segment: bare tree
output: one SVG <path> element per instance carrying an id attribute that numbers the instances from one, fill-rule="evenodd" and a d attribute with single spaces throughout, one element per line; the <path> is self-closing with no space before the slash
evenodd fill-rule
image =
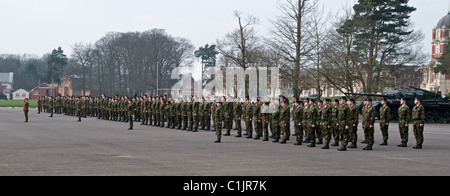
<path id="1" fill-rule="evenodd" d="M 276 21 L 272 21 L 274 28 L 271 32 L 272 36 L 268 42 L 272 50 L 280 56 L 282 57 L 283 63 L 280 68 L 281 78 L 287 81 L 292 81 L 293 93 L 297 97 L 300 93 L 300 74 L 303 67 L 302 64 L 308 60 L 312 47 L 311 40 L 308 34 L 310 26 L 310 16 L 318 1 L 316 0 L 284 0 L 279 2 L 279 9 L 283 15 L 277 17 Z"/>

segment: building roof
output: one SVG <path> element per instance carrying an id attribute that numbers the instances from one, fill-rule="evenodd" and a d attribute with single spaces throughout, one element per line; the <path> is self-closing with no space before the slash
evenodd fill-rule
<path id="1" fill-rule="evenodd" d="M 9 72 L 11 73 L 0 73 L 0 83 L 13 83 L 13 74 L 14 76 L 13 72 Z"/>
<path id="2" fill-rule="evenodd" d="M 450 12 L 440 20 L 437 25 L 436 28 L 450 28 Z"/>

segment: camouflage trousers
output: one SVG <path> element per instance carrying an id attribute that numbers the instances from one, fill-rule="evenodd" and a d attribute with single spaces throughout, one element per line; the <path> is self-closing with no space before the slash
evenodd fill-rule
<path id="1" fill-rule="evenodd" d="M 321 128 L 322 134 L 323 139 L 325 139 L 325 143 L 328 144 L 329 144 L 331 140 L 332 129 L 331 125 L 329 128 L 329 123 L 327 122 L 322 122 Z"/>
<path id="2" fill-rule="evenodd" d="M 349 129 L 349 138 L 350 138 L 352 143 L 355 144 L 357 143 L 358 135 L 357 133 L 358 129 L 357 125 L 355 126 L 351 125 L 351 127 Z"/>
<path id="3" fill-rule="evenodd" d="M 254 119 L 254 123 L 255 133 L 257 137 L 260 136 L 262 136 L 262 121 L 259 117 L 259 119 Z"/>
<path id="4" fill-rule="evenodd" d="M 231 120 L 233 120 L 231 115 L 227 114 L 225 114 L 224 117 L 223 121 L 224 123 L 225 129 L 226 127 L 227 132 L 231 132 L 230 131 L 232 127 L 233 121 Z"/>
<path id="5" fill-rule="evenodd" d="M 220 120 L 216 120 L 216 122 L 215 126 L 217 139 L 221 139 L 222 135 L 222 121 Z"/>
<path id="6" fill-rule="evenodd" d="M 283 134 L 283 138 L 281 139 L 285 140 L 289 139 L 290 133 L 290 122 L 285 122 L 281 121 L 280 123 L 281 133 Z"/>
<path id="7" fill-rule="evenodd" d="M 300 141 L 299 142 L 303 141 L 303 127 L 301 123 L 302 122 L 294 122 L 294 129 L 296 136 L 296 141 Z"/>
<path id="8" fill-rule="evenodd" d="M 205 115 L 204 113 L 203 120 L 203 126 L 208 129 L 212 128 L 211 127 L 211 114 L 207 113 Z"/>
<path id="9" fill-rule="evenodd" d="M 187 114 L 182 114 L 182 125 L 183 129 L 184 129 L 188 127 L 188 118 Z"/>
<path id="10" fill-rule="evenodd" d="M 200 121 L 200 117 L 199 114 L 195 113 L 193 113 L 193 127 L 194 129 L 198 129 Z"/>
<path id="11" fill-rule="evenodd" d="M 334 142 L 338 143 L 340 140 L 340 136 L 338 126 L 336 124 L 338 123 L 334 121 L 332 124 L 332 133 L 334 141 Z"/>
<path id="12" fill-rule="evenodd" d="M 250 119 L 246 119 L 245 121 L 247 133 L 249 137 L 250 135 L 250 138 L 253 134 L 252 120 Z"/>
<path id="13" fill-rule="evenodd" d="M 389 125 L 386 125 L 387 123 L 383 121 L 381 121 L 380 124 L 380 128 L 382 133 L 383 141 L 387 141 L 389 139 L 389 135 L 388 128 L 389 130 Z"/>
<path id="14" fill-rule="evenodd" d="M 424 141 L 424 138 L 423 134 L 424 130 L 424 126 L 421 127 L 420 124 L 423 122 L 419 121 L 416 121 L 412 124 L 414 124 L 414 129 L 413 127 L 414 135 L 416 140 L 416 144 L 418 145 L 422 145 Z"/>
<path id="15" fill-rule="evenodd" d="M 239 135 L 242 134 L 241 118 L 240 116 L 236 116 L 235 114 L 234 119 L 234 121 L 236 125 L 237 130 L 237 134 Z"/>
<path id="16" fill-rule="evenodd" d="M 348 144 L 349 132 L 351 131 L 348 129 L 346 129 L 346 126 L 345 121 L 339 121 L 338 126 L 339 133 L 341 140 L 341 145 L 343 146 L 347 146 Z"/>
<path id="17" fill-rule="evenodd" d="M 271 126 L 271 132 L 274 138 L 275 139 L 279 139 L 280 137 L 280 126 L 278 121 L 274 120 L 272 120 L 271 124 L 270 122 Z"/>
<path id="18" fill-rule="evenodd" d="M 262 128 L 263 136 L 264 138 L 268 138 L 269 137 L 268 133 L 269 125 L 269 120 L 263 119 L 262 122 Z"/>
<path id="19" fill-rule="evenodd" d="M 402 143 L 408 143 L 409 135 L 409 127 L 406 127 L 407 124 L 404 122 L 400 121 L 399 124 L 400 138 L 401 136 Z"/>
<path id="20" fill-rule="evenodd" d="M 189 112 L 187 113 L 188 121 L 188 125 L 189 123 L 188 128 L 193 129 L 194 124 L 193 119 L 193 114 Z"/>
<path id="21" fill-rule="evenodd" d="M 374 126 L 370 127 L 372 125 L 368 123 L 362 123 L 364 124 L 363 126 L 365 139 L 367 143 L 368 146 L 373 146 L 374 142 Z"/>
<path id="22" fill-rule="evenodd" d="M 313 127 L 314 124 L 312 122 L 308 122 L 306 125 L 306 129 L 304 129 L 308 132 L 309 136 L 307 139 L 309 139 L 311 143 L 311 144 L 315 144 L 316 142 L 316 132 L 318 127 L 316 126 Z"/>

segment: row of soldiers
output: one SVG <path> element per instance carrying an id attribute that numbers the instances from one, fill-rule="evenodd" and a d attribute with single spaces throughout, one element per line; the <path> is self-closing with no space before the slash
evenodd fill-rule
<path id="1" fill-rule="evenodd" d="M 129 129 L 133 130 L 133 122 L 141 122 L 141 125 L 147 125 L 186 130 L 195 132 L 199 130 L 216 131 L 217 138 L 216 143 L 221 143 L 222 129 L 226 131 L 224 136 L 229 136 L 234 122 L 237 132 L 236 138 L 244 136 L 248 139 L 267 141 L 272 138 L 274 143 L 286 144 L 291 137 L 291 119 L 293 120 L 296 140 L 295 145 L 309 144 L 308 147 L 314 147 L 318 144 L 324 144 L 322 149 L 328 149 L 332 146 L 342 146 L 337 150 L 345 151 L 349 148 L 357 148 L 357 135 L 359 115 L 354 99 L 347 100 L 346 96 L 333 102 L 329 99 L 323 100 L 308 99 L 304 101 L 297 100 L 294 96 L 294 100 L 291 104 L 285 96 L 274 102 L 268 101 L 264 102 L 257 98 L 252 101 L 247 97 L 242 104 L 239 99 L 229 100 L 225 97 L 219 100 L 210 100 L 203 98 L 199 101 L 193 96 L 189 99 L 174 100 L 165 95 L 161 97 L 114 97 L 50 97 L 40 98 L 38 102 L 39 113 L 43 111 L 50 112 L 52 117 L 53 113 L 77 116 L 79 121 L 84 117 L 90 116 L 105 120 L 126 122 L 130 125 Z M 374 143 L 374 127 L 376 111 L 372 104 L 372 100 L 366 98 L 362 112 L 364 135 L 367 146 L 363 150 L 371 150 Z M 390 115 L 384 99 L 380 114 L 380 125 L 383 136 L 383 142 L 379 145 L 387 145 Z M 405 122 L 401 121 L 402 127 L 400 127 L 402 138 L 404 137 Z M 246 129 L 244 134 L 241 125 L 243 120 Z M 421 148 L 422 142 L 418 141 L 417 148 Z M 400 147 L 405 147 L 402 140 Z M 403 117 L 401 109 L 398 114 Z M 269 137 L 269 128 L 272 133 Z M 423 123 L 421 123 L 422 130 L 423 134 Z"/>

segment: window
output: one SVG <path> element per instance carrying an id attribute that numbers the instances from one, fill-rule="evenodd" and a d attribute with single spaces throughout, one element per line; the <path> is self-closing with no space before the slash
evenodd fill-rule
<path id="1" fill-rule="evenodd" d="M 15 96 L 17 98 L 19 98 L 19 93 L 16 93 Z"/>
<path id="2" fill-rule="evenodd" d="M 23 98 L 26 97 L 26 93 L 23 93 L 22 96 Z"/>
<path id="3" fill-rule="evenodd" d="M 40 92 L 36 91 L 35 90 L 34 95 L 39 95 L 39 93 Z"/>
<path id="4" fill-rule="evenodd" d="M 423 75 L 423 81 L 426 82 L 427 82 L 428 77 L 427 79 L 428 72 L 426 70 Z"/>

